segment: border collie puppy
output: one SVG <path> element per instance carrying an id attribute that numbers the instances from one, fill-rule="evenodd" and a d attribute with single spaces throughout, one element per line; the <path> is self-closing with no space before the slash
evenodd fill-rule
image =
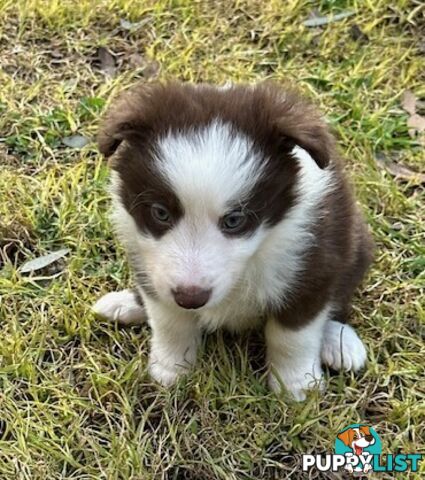
<path id="1" fill-rule="evenodd" d="M 323 363 L 334 369 L 359 370 L 367 360 L 365 348 L 353 328 L 345 324 L 353 294 L 371 262 L 372 241 L 343 173 L 331 134 L 315 109 L 294 93 L 267 82 L 255 86 L 239 85 L 222 87 L 176 83 L 136 85 L 114 103 L 105 117 L 98 139 L 101 152 L 110 159 L 112 170 L 113 223 L 127 254 L 135 276 L 136 288 L 107 294 L 95 304 L 94 311 L 101 317 L 127 324 L 147 320 L 152 328 L 149 368 L 151 377 L 167 387 L 194 365 L 201 332 L 224 327 L 235 331 L 264 324 L 269 368 L 269 386 L 277 392 L 283 387 L 299 400 L 305 398 L 305 391 L 321 381 Z"/>

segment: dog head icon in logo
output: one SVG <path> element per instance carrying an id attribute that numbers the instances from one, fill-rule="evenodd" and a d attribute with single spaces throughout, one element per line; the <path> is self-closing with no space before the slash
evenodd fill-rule
<path id="1" fill-rule="evenodd" d="M 381 455 L 381 441 L 373 428 L 365 425 L 357 424 L 353 424 L 338 433 L 335 443 L 335 453 L 345 455 L 347 459 L 346 469 L 350 472 L 360 472 L 367 473 L 372 470 L 371 462 L 374 455 Z"/>

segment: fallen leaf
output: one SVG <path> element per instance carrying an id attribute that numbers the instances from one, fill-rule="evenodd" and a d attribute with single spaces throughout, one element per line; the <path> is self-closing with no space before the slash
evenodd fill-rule
<path id="1" fill-rule="evenodd" d="M 411 115 L 414 115 L 416 112 L 416 101 L 417 101 L 416 97 L 411 91 L 407 90 L 403 93 L 402 101 L 401 99 L 401 104 L 404 110 Z"/>
<path id="2" fill-rule="evenodd" d="M 157 77 L 160 71 L 161 65 L 158 61 L 152 60 L 137 53 L 134 53 L 128 57 L 128 61 L 131 66 L 140 69 L 142 74 L 144 78 L 148 79 L 152 78 Z"/>
<path id="3" fill-rule="evenodd" d="M 329 24 L 330 23 L 339 21 L 351 16 L 356 13 L 351 11 L 345 11 L 347 12 L 342 12 L 338 14 L 333 15 L 319 16 L 315 16 L 304 21 L 303 25 L 307 27 L 317 27 Z"/>
<path id="4" fill-rule="evenodd" d="M 124 30 L 133 31 L 137 30 L 142 24 L 142 22 L 132 22 L 125 19 L 120 19 L 120 25 Z"/>
<path id="5" fill-rule="evenodd" d="M 410 115 L 407 121 L 407 125 L 409 128 L 408 132 L 411 138 L 415 138 L 416 135 L 425 132 L 425 117 L 421 116 L 420 114 L 416 113 L 417 107 L 422 108 L 422 102 L 418 101 L 414 93 L 408 90 L 403 93 L 403 95 L 401 102 L 402 108 Z"/>
<path id="6" fill-rule="evenodd" d="M 120 19 L 120 25 L 123 29 L 128 30 L 132 30 L 138 27 L 138 22 L 136 23 L 131 22 L 125 19 Z"/>
<path id="7" fill-rule="evenodd" d="M 24 263 L 20 268 L 20 273 L 30 273 L 44 268 L 57 261 L 69 253 L 69 249 L 65 248 L 39 257 Z"/>
<path id="8" fill-rule="evenodd" d="M 100 69 L 105 72 L 108 76 L 114 76 L 116 68 L 116 64 L 115 57 L 111 54 L 107 48 L 103 47 L 99 47 L 98 50 L 98 58 L 100 62 Z"/>
<path id="9" fill-rule="evenodd" d="M 158 61 L 154 60 L 153 61 L 149 61 L 143 69 L 142 71 L 143 77 L 148 79 L 153 78 L 158 76 L 160 69 L 160 64 Z"/>
<path id="10" fill-rule="evenodd" d="M 409 117 L 409 118 L 407 122 L 407 126 L 409 127 L 409 135 L 413 138 L 415 137 L 416 133 L 421 133 L 425 132 L 425 117 L 422 116 L 418 114 L 414 114 Z"/>
<path id="11" fill-rule="evenodd" d="M 403 226 L 402 222 L 398 221 L 398 222 L 393 223 L 391 226 L 392 229 L 396 231 L 400 231 L 403 230 L 404 226 Z"/>
<path id="12" fill-rule="evenodd" d="M 62 59 L 63 57 L 63 55 L 61 51 L 57 49 L 54 49 L 49 52 L 52 57 L 56 59 Z"/>
<path id="13" fill-rule="evenodd" d="M 128 58 L 129 64 L 134 67 L 142 67 L 146 65 L 146 62 L 143 56 L 137 53 L 132 53 Z"/>
<path id="14" fill-rule="evenodd" d="M 405 166 L 399 163 L 397 163 L 386 158 L 382 155 L 377 155 L 376 158 L 377 164 L 383 168 L 397 179 L 405 180 L 417 185 L 425 183 L 425 173 L 416 172 Z"/>
<path id="15" fill-rule="evenodd" d="M 120 25 L 122 29 L 130 31 L 134 31 L 139 29 L 140 27 L 149 22 L 149 18 L 144 18 L 146 19 L 136 22 L 132 22 L 128 20 L 124 19 L 120 19 Z"/>
<path id="16" fill-rule="evenodd" d="M 71 148 L 79 149 L 84 147 L 85 146 L 90 143 L 89 139 L 81 135 L 75 135 L 71 136 L 65 137 L 62 139 L 62 143 L 67 146 Z"/>
<path id="17" fill-rule="evenodd" d="M 425 101 L 420 100 L 416 100 L 416 111 L 423 112 L 425 113 Z"/>

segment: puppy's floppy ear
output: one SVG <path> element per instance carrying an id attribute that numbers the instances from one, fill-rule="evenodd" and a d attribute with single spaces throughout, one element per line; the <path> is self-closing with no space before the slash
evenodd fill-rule
<path id="1" fill-rule="evenodd" d="M 327 167 L 332 156 L 333 148 L 333 140 L 327 128 L 321 120 L 318 118 L 316 113 L 312 111 L 305 111 L 306 118 L 297 118 L 292 122 L 288 123 L 284 118 L 280 123 L 280 131 L 287 137 L 294 140 L 295 144 L 306 150 L 311 156 L 319 167 L 323 169 Z"/>
<path id="2" fill-rule="evenodd" d="M 265 82 L 262 86 L 266 89 L 269 99 L 272 103 L 272 121 L 275 131 L 284 143 L 291 145 L 297 145 L 306 150 L 311 156 L 320 168 L 326 168 L 330 161 L 334 153 L 334 140 L 327 125 L 321 117 L 316 108 L 304 100 L 294 91 L 291 88 L 283 90 L 272 82 Z"/>
<path id="3" fill-rule="evenodd" d="M 341 433 L 336 436 L 347 446 L 351 446 L 352 440 L 353 440 L 352 429 L 348 429 Z"/>
<path id="4" fill-rule="evenodd" d="M 100 152 L 107 158 L 113 155 L 123 140 L 131 141 L 136 139 L 141 140 L 147 133 L 149 129 L 144 114 L 144 106 L 149 96 L 148 89 L 139 85 L 127 91 L 112 103 L 102 120 L 100 129 L 97 136 L 97 140 Z"/>

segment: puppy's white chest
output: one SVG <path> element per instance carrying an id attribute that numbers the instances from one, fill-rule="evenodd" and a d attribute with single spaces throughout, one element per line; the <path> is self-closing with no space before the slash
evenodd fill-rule
<path id="1" fill-rule="evenodd" d="M 261 319 L 261 313 L 256 302 L 252 299 L 240 297 L 239 295 L 235 295 L 224 303 L 215 308 L 207 309 L 199 314 L 199 320 L 201 328 L 208 331 L 213 331 L 219 328 L 224 328 L 231 331 L 240 331 L 254 327 L 260 323 Z"/>

